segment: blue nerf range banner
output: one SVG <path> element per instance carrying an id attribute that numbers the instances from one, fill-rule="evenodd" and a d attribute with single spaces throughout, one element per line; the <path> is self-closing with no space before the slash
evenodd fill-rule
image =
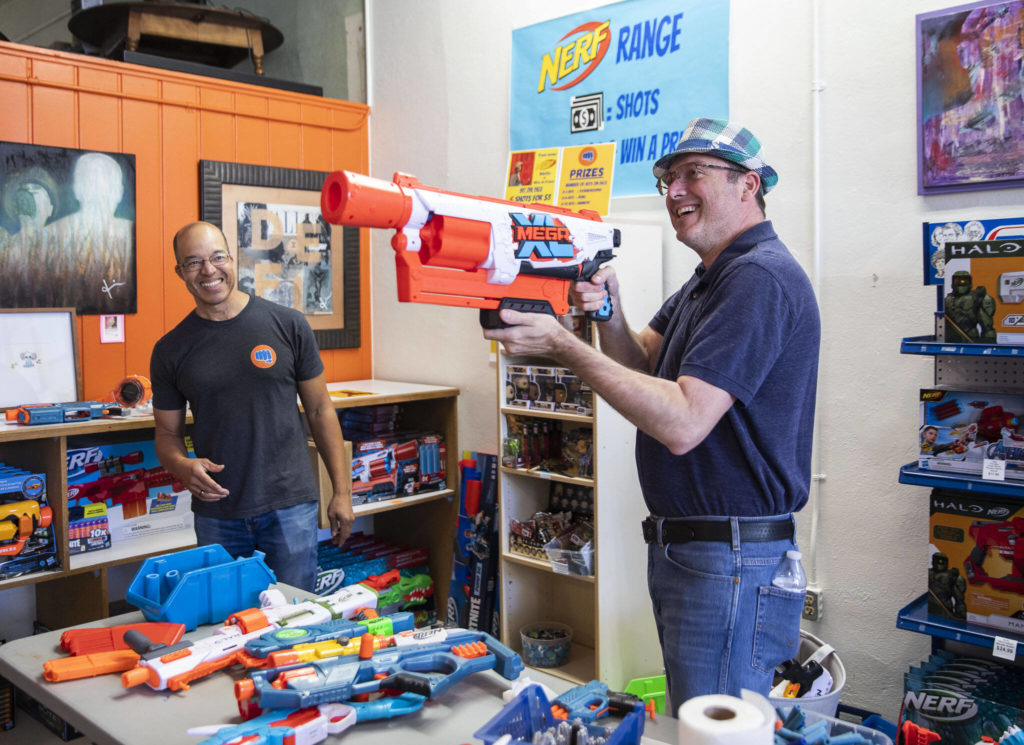
<path id="1" fill-rule="evenodd" d="M 728 58 L 729 0 L 628 0 L 512 31 L 511 67 L 510 151 L 555 147 L 616 142 L 616 158 L 612 196 L 617 197 L 655 193 L 652 163 L 673 149 L 687 123 L 694 117 L 728 118 Z"/>

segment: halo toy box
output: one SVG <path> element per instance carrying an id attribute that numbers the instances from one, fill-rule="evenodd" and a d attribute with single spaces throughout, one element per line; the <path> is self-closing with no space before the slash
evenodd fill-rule
<path id="1" fill-rule="evenodd" d="M 1005 462 L 1005 479 L 1024 480 L 1024 427 L 1021 420 L 1024 415 L 1024 395 L 998 394 L 922 389 L 920 393 L 920 411 L 918 437 L 918 467 L 922 469 L 980 475 L 987 460 Z"/>
<path id="2" fill-rule="evenodd" d="M 1019 499 L 990 496 L 980 497 L 970 493 L 935 489 L 930 496 L 928 588 L 928 613 L 934 615 L 1024 634 L 1024 504 Z"/>
<path id="3" fill-rule="evenodd" d="M 946 260 L 944 272 L 944 333 L 946 342 L 1019 345 L 1024 343 L 1024 239 L 963 242 L 949 242 L 945 244 Z"/>

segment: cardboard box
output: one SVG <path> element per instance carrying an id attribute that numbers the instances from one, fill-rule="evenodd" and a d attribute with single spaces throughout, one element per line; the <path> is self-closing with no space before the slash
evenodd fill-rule
<path id="1" fill-rule="evenodd" d="M 919 396 L 918 466 L 922 469 L 977 475 L 981 475 L 987 463 L 997 470 L 1006 469 L 1002 475 L 1005 479 L 1024 480 L 1024 395 L 1000 394 L 922 389 Z"/>
<path id="2" fill-rule="evenodd" d="M 1024 502 L 1011 498 L 1002 499 L 956 491 L 933 490 L 930 500 L 928 582 L 928 612 L 932 615 L 954 619 L 1024 634 Z"/>
<path id="3" fill-rule="evenodd" d="M 192 528 L 191 493 L 159 464 L 152 440 L 115 443 L 106 441 L 86 442 L 67 451 L 68 509 L 102 503 L 106 505 L 111 544 L 142 539 L 157 534 Z"/>
<path id="4" fill-rule="evenodd" d="M 946 263 L 944 273 L 944 307 L 945 341 L 957 343 L 1024 344 L 1024 241 L 1018 239 L 945 243 Z"/>
<path id="5" fill-rule="evenodd" d="M 18 706 L 53 732 L 64 741 L 69 741 L 81 737 L 83 734 L 50 709 L 18 688 L 17 693 L 17 700 Z"/>

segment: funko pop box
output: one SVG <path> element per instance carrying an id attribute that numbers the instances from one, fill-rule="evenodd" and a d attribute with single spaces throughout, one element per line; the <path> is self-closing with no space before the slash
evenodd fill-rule
<path id="1" fill-rule="evenodd" d="M 946 261 L 944 272 L 944 330 L 946 342 L 1024 345 L 1024 239 L 1001 240 L 945 243 Z"/>
<path id="2" fill-rule="evenodd" d="M 1024 633 L 1024 503 L 1011 497 L 981 496 L 965 492 L 935 489 L 930 496 L 928 593 L 928 612 L 932 615 L 983 625 L 1017 633 Z"/>
<path id="3" fill-rule="evenodd" d="M 1024 414 L 1024 394 L 1002 394 L 922 389 L 919 398 L 918 467 L 923 470 L 944 471 L 981 476 L 986 461 L 1002 461 L 1005 466 L 1005 479 L 1024 480 L 1024 435 L 1021 421 Z"/>

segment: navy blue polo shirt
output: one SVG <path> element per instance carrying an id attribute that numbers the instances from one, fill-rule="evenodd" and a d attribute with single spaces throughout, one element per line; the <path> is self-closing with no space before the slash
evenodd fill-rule
<path id="1" fill-rule="evenodd" d="M 639 430 L 637 434 L 636 458 L 645 501 L 652 515 L 664 517 L 711 516 L 772 516 L 799 510 L 808 497 L 820 333 L 819 311 L 809 278 L 776 234 L 770 221 L 764 221 L 741 234 L 707 269 L 701 263 L 689 281 L 665 303 L 648 325 L 664 337 L 653 375 L 673 381 L 683 375 L 696 377 L 733 395 L 737 399 L 701 444 L 682 456 L 673 455 L 663 444 Z"/>

